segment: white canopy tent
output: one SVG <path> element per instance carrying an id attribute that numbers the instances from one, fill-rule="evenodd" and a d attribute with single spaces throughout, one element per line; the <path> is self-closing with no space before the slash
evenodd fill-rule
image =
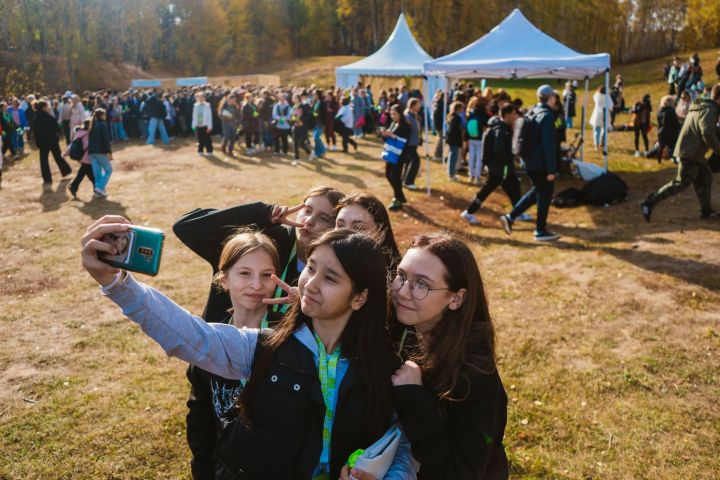
<path id="1" fill-rule="evenodd" d="M 433 76 L 447 79 L 490 78 L 502 79 L 538 78 L 585 79 L 584 110 L 587 104 L 588 79 L 605 72 L 605 89 L 609 94 L 610 55 L 606 53 L 587 55 L 576 52 L 546 34 L 533 25 L 522 13 L 519 9 L 515 9 L 499 24 L 484 36 L 467 46 L 453 53 L 424 63 L 424 74 L 429 77 Z M 607 140 L 608 112 L 604 109 L 604 145 L 603 153 L 607 172 Z M 582 136 L 584 140 L 585 118 L 583 118 Z M 447 103 L 447 88 L 445 99 Z"/>
<path id="2" fill-rule="evenodd" d="M 361 76 L 402 77 L 423 77 L 424 103 L 427 124 L 431 97 L 428 93 L 444 87 L 445 79 L 439 76 L 427 77 L 423 75 L 423 67 L 424 63 L 431 61 L 432 57 L 418 44 L 410 29 L 403 13 L 401 13 L 394 29 L 385 44 L 372 55 L 351 64 L 336 68 L 336 84 L 344 89 L 356 86 Z M 428 194 L 429 192 L 429 153 L 426 141 L 426 169 L 428 176 Z"/>

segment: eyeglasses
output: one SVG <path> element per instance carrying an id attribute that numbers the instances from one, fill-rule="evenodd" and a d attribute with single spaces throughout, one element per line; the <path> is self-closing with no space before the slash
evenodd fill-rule
<path id="1" fill-rule="evenodd" d="M 412 296 L 418 300 L 423 300 L 428 296 L 429 292 L 439 290 L 449 290 L 449 287 L 439 288 L 430 288 L 425 280 L 420 279 L 408 280 L 405 274 L 397 273 L 392 280 L 390 284 L 392 291 L 400 291 L 407 281 Z"/>

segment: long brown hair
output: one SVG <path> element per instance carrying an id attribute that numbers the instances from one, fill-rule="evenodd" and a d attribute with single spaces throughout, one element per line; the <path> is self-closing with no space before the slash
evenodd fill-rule
<path id="1" fill-rule="evenodd" d="M 470 377 L 475 374 L 490 374 L 496 370 L 495 357 L 495 334 L 492 320 L 489 313 L 488 303 L 479 269 L 471 251 L 463 241 L 447 233 L 435 233 L 416 236 L 412 241 L 410 247 L 424 249 L 436 256 L 445 265 L 446 281 L 450 291 L 467 290 L 463 304 L 456 310 L 446 309 L 441 320 L 433 328 L 430 335 L 429 343 L 415 354 L 413 359 L 422 367 L 424 381 L 435 391 L 439 398 L 457 401 L 465 400 L 470 390 Z"/>
<path id="2" fill-rule="evenodd" d="M 401 257 L 394 236 L 388 213 L 384 205 L 375 195 L 365 192 L 360 192 L 344 197 L 335 207 L 334 212 L 336 217 L 340 210 L 345 207 L 353 205 L 357 205 L 363 208 L 372 216 L 374 221 L 377 226 L 377 232 L 372 232 L 378 239 L 381 245 L 386 258 L 386 262 L 388 270 L 393 271 L 397 266 Z"/>
<path id="3" fill-rule="evenodd" d="M 304 200 L 312 197 L 319 196 L 326 198 L 334 208 L 345 195 L 344 193 L 333 187 L 322 185 L 312 187 L 305 195 Z"/>
<path id="4" fill-rule="evenodd" d="M 330 246 L 351 280 L 353 294 L 368 289 L 367 300 L 360 309 L 353 311 L 340 339 L 342 354 L 365 380 L 367 392 L 367 406 L 364 422 L 368 436 L 374 438 L 381 436 L 389 425 L 393 409 L 391 377 L 395 358 L 386 329 L 386 319 L 389 313 L 388 283 L 384 256 L 375 239 L 367 234 L 345 229 L 335 229 L 327 232 L 310 244 L 307 249 L 308 259 L 319 246 Z M 236 406 L 245 425 L 252 428 L 251 407 L 254 396 L 261 383 L 265 381 L 277 351 L 303 324 L 312 330 L 312 320 L 301 311 L 300 301 L 297 297 L 290 308 L 272 334 L 264 339 L 264 347 L 254 361 L 250 378 L 239 398 Z"/>

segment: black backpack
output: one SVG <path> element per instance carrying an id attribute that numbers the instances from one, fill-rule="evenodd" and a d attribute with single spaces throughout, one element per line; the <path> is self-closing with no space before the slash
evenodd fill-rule
<path id="1" fill-rule="evenodd" d="M 70 158 L 74 160 L 79 161 L 83 158 L 87 149 L 84 148 L 82 138 L 77 138 L 73 140 L 70 146 L 68 154 Z"/>
<path id="2" fill-rule="evenodd" d="M 493 156 L 495 133 L 495 124 L 486 129 L 483 135 L 482 140 L 482 156 L 483 162 L 486 166 L 490 167 L 494 160 Z"/>
<path id="3" fill-rule="evenodd" d="M 518 137 L 518 153 L 521 158 L 526 159 L 530 154 L 533 148 L 537 143 L 538 139 L 539 127 L 536 120 L 537 116 L 537 112 L 533 109 L 524 116 L 520 131 Z"/>
<path id="4" fill-rule="evenodd" d="M 582 190 L 584 197 L 585 203 L 596 206 L 602 206 L 609 204 L 617 203 L 626 199 L 628 191 L 628 187 L 622 179 L 614 173 L 609 172 L 603 174 L 587 183 Z"/>
<path id="5" fill-rule="evenodd" d="M 551 204 L 558 208 L 571 208 L 579 206 L 585 202 L 584 193 L 578 188 L 571 187 L 571 188 L 566 189 L 559 192 L 553 197 Z"/>

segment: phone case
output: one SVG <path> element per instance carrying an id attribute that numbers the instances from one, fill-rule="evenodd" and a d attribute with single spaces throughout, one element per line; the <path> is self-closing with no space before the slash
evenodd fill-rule
<path id="1" fill-rule="evenodd" d="M 125 270 L 146 274 L 152 276 L 157 275 L 159 271 L 162 251 L 164 243 L 165 237 L 164 233 L 158 229 L 136 226 L 131 226 L 127 236 L 114 236 L 111 241 L 119 242 L 119 246 L 120 254 L 115 256 L 99 256 L 100 259 L 111 266 Z"/>

